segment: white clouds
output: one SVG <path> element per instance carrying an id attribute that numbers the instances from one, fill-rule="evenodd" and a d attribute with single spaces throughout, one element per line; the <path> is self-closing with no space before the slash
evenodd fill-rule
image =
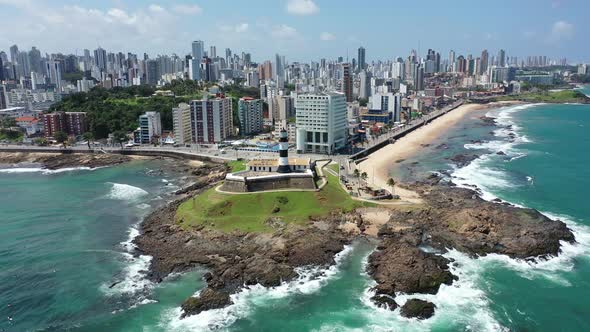
<path id="1" fill-rule="evenodd" d="M 221 31 L 226 33 L 231 32 L 240 33 L 247 32 L 249 29 L 249 24 L 247 23 L 241 23 L 234 26 L 235 25 L 222 25 L 218 27 Z"/>
<path id="2" fill-rule="evenodd" d="M 271 35 L 276 38 L 283 39 L 291 39 L 295 38 L 299 36 L 297 31 L 296 29 L 285 24 L 280 24 L 282 25 L 275 26 L 271 31 Z"/>
<path id="3" fill-rule="evenodd" d="M 336 39 L 336 36 L 333 34 L 329 32 L 322 32 L 320 35 L 320 40 L 325 41 L 332 41 Z"/>
<path id="4" fill-rule="evenodd" d="M 149 10 L 155 13 L 157 13 L 164 12 L 165 10 L 164 8 L 160 6 L 155 4 L 152 4 L 148 6 Z"/>
<path id="5" fill-rule="evenodd" d="M 574 36 L 574 25 L 565 21 L 558 21 L 554 23 L 548 36 L 548 41 L 552 43 L 557 43 L 566 40 L 571 40 Z"/>
<path id="6" fill-rule="evenodd" d="M 248 30 L 249 26 L 249 24 L 247 23 L 240 23 L 242 24 L 238 24 L 235 28 L 235 31 L 239 33 L 246 32 Z"/>
<path id="7" fill-rule="evenodd" d="M 71 51 L 82 48 L 100 45 L 106 48 L 123 50 L 170 51 L 170 41 L 176 39 L 181 32 L 178 25 L 179 17 L 170 10 L 156 4 L 148 5 L 131 10 L 119 6 L 106 9 L 100 9 L 78 5 L 56 5 L 50 2 L 34 0 L 15 1 L 11 0 L 0 0 L 0 4 L 12 6 L 17 10 L 16 14 L 4 19 L 3 23 L 9 26 L 15 26 L 19 24 L 23 27 L 12 31 L 0 30 L 0 40 L 5 40 L 14 43 L 30 43 L 18 46 L 25 47 L 36 46 L 47 51 Z"/>
<path id="8" fill-rule="evenodd" d="M 287 7 L 287 12 L 291 14 L 298 15 L 311 15 L 315 14 L 319 12 L 319 7 L 315 4 L 313 0 L 288 0 Z"/>
<path id="9" fill-rule="evenodd" d="M 173 11 L 179 14 L 188 15 L 194 15 L 201 14 L 203 10 L 202 9 L 201 7 L 195 4 L 191 5 L 181 4 L 179 4 L 172 7 Z"/>

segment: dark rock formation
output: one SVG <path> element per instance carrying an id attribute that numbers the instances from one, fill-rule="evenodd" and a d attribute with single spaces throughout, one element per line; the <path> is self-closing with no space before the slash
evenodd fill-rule
<path id="1" fill-rule="evenodd" d="M 378 233 L 382 241 L 376 251 L 369 256 L 368 272 L 377 282 L 375 289 L 377 295 L 385 295 L 395 298 L 395 292 L 436 294 L 441 284 L 451 284 L 455 278 L 449 271 L 447 259 L 439 255 L 418 249 L 421 247 L 429 247 L 443 253 L 448 248 L 454 248 L 475 257 L 492 253 L 504 254 L 514 258 L 544 257 L 557 255 L 560 250 L 560 241 L 575 242 L 573 234 L 563 222 L 549 219 L 536 210 L 519 208 L 509 205 L 485 201 L 473 190 L 436 184 L 435 175 L 427 183 L 415 184 L 412 189 L 422 194 L 425 204 L 422 208 L 394 211 L 389 222 L 383 225 Z M 380 305 L 378 296 L 372 299 Z"/>
<path id="2" fill-rule="evenodd" d="M 386 295 L 380 294 L 374 295 L 371 299 L 376 305 L 382 308 L 392 310 L 392 311 L 398 308 L 398 305 L 393 298 L 393 297 Z"/>
<path id="3" fill-rule="evenodd" d="M 1 153 L 0 163 L 5 164 L 33 163 L 40 164 L 46 169 L 53 170 L 64 168 L 83 167 L 95 168 L 98 167 L 111 166 L 121 164 L 131 160 L 130 156 L 126 156 L 117 154 L 100 154 L 72 153 L 68 154 L 54 153 Z"/>
<path id="4" fill-rule="evenodd" d="M 221 291 L 216 290 L 208 287 L 199 293 L 199 297 L 191 297 L 184 302 L 181 307 L 183 311 L 182 317 L 184 317 L 192 315 L 197 314 L 203 311 L 222 308 L 233 303 L 230 298 L 229 293 Z"/>
<path id="5" fill-rule="evenodd" d="M 463 167 L 467 165 L 477 158 L 479 158 L 479 155 L 475 154 L 470 155 L 466 154 L 458 154 L 454 156 L 447 159 L 454 163 L 459 167 Z"/>
<path id="6" fill-rule="evenodd" d="M 379 235 L 384 239 L 374 253 L 369 258 L 368 273 L 377 281 L 376 294 L 380 295 L 384 294 L 395 298 L 395 292 L 412 293 L 423 293 L 436 294 L 441 284 L 452 284 L 453 276 L 448 270 L 448 260 L 438 255 L 424 252 L 418 248 L 422 241 L 423 233 L 419 228 L 402 227 L 393 229 L 385 228 Z"/>
<path id="7" fill-rule="evenodd" d="M 422 300 L 416 299 L 409 299 L 401 308 L 400 312 L 402 316 L 409 318 L 428 319 L 434 315 L 434 311 L 436 306 L 433 303 Z"/>
<path id="8" fill-rule="evenodd" d="M 495 118 L 486 116 L 482 116 L 481 118 L 480 116 L 480 120 L 482 120 L 482 122 L 481 124 L 485 126 L 494 126 L 496 125 Z"/>

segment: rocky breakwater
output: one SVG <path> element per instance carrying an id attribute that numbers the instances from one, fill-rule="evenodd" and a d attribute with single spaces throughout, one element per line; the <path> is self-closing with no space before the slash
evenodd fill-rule
<path id="1" fill-rule="evenodd" d="M 46 169 L 53 170 L 67 168 L 79 167 L 98 168 L 96 167 L 112 166 L 128 162 L 133 159 L 128 156 L 113 154 L 104 154 L 80 153 L 72 154 L 50 153 L 29 153 L 19 152 L 15 153 L 9 152 L 2 152 L 0 155 L 0 164 L 12 167 L 18 167 L 23 164 L 31 165 L 32 164 L 39 165 Z"/>
<path id="2" fill-rule="evenodd" d="M 382 239 L 377 251 L 369 257 L 368 271 L 377 283 L 373 300 L 376 304 L 395 310 L 398 306 L 395 300 L 396 293 L 415 294 L 436 294 L 442 284 L 451 284 L 457 278 L 449 272 L 449 260 L 440 255 L 451 247 L 475 257 L 495 253 L 523 259 L 555 256 L 560 252 L 560 241 L 575 242 L 574 236 L 563 222 L 549 219 L 536 210 L 519 208 L 506 204 L 493 203 L 481 199 L 475 191 L 441 184 L 422 183 L 411 187 L 423 196 L 425 204 L 414 209 L 394 211 L 389 221 L 381 227 L 378 236 Z M 416 299 L 411 299 L 405 303 L 400 312 L 403 316 L 410 317 L 427 318 L 433 315 L 435 310 L 434 304 Z"/>

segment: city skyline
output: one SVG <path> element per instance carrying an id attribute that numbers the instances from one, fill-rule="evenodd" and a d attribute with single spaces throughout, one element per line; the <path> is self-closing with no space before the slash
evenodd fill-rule
<path id="1" fill-rule="evenodd" d="M 366 61 L 387 60 L 406 55 L 409 49 L 417 49 L 422 57 L 428 48 L 438 49 L 442 55 L 453 49 L 457 54 L 478 54 L 485 48 L 492 54 L 504 48 L 509 56 L 546 55 L 554 59 L 565 57 L 572 63 L 585 62 L 589 56 L 582 31 L 590 31 L 589 25 L 584 19 L 583 1 L 527 1 L 517 4 L 477 4 L 477 10 L 483 17 L 473 14 L 458 2 L 451 5 L 443 5 L 432 2 L 424 5 L 400 4 L 380 4 L 381 10 L 364 8 L 362 3 L 349 2 L 344 6 L 325 1 L 309 0 L 284 0 L 270 4 L 254 1 L 247 4 L 236 3 L 226 6 L 222 3 L 209 1 L 142 3 L 138 1 L 108 1 L 103 4 L 91 0 L 80 5 L 73 1 L 61 1 L 50 4 L 35 0 L 20 1 L 0 0 L 0 9 L 9 15 L 4 21 L 10 26 L 22 25 L 22 29 L 7 29 L 0 33 L 0 50 L 8 52 L 11 45 L 16 44 L 23 50 L 35 46 L 43 52 L 52 53 L 61 52 L 82 55 L 85 48 L 94 49 L 99 46 L 112 51 L 147 53 L 151 55 L 175 53 L 182 56 L 191 52 L 190 41 L 203 39 L 206 51 L 211 46 L 216 46 L 218 55 L 226 48 L 250 52 L 254 61 L 261 62 L 266 59 L 272 59 L 275 53 L 286 54 L 289 61 L 307 61 L 342 56 L 356 59 L 358 46 L 366 48 Z M 21 22 L 36 22 L 23 27 Z M 419 13 L 419 17 L 404 14 Z M 350 18 L 342 23 L 344 17 Z"/>

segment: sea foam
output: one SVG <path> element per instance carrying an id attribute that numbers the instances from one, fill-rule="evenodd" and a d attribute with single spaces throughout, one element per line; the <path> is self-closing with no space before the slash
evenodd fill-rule
<path id="1" fill-rule="evenodd" d="M 107 195 L 107 198 L 118 200 L 136 200 L 148 194 L 148 192 L 140 188 L 125 184 L 115 183 L 109 183 L 113 186 L 110 191 Z"/>
<path id="2" fill-rule="evenodd" d="M 7 173 L 11 174 L 22 173 L 41 173 L 46 175 L 51 174 L 55 174 L 67 172 L 80 171 L 91 171 L 97 168 L 81 167 L 64 168 L 53 170 L 42 168 L 38 168 L 32 167 L 28 168 L 24 168 L 8 168 L 0 169 L 0 173 Z"/>

